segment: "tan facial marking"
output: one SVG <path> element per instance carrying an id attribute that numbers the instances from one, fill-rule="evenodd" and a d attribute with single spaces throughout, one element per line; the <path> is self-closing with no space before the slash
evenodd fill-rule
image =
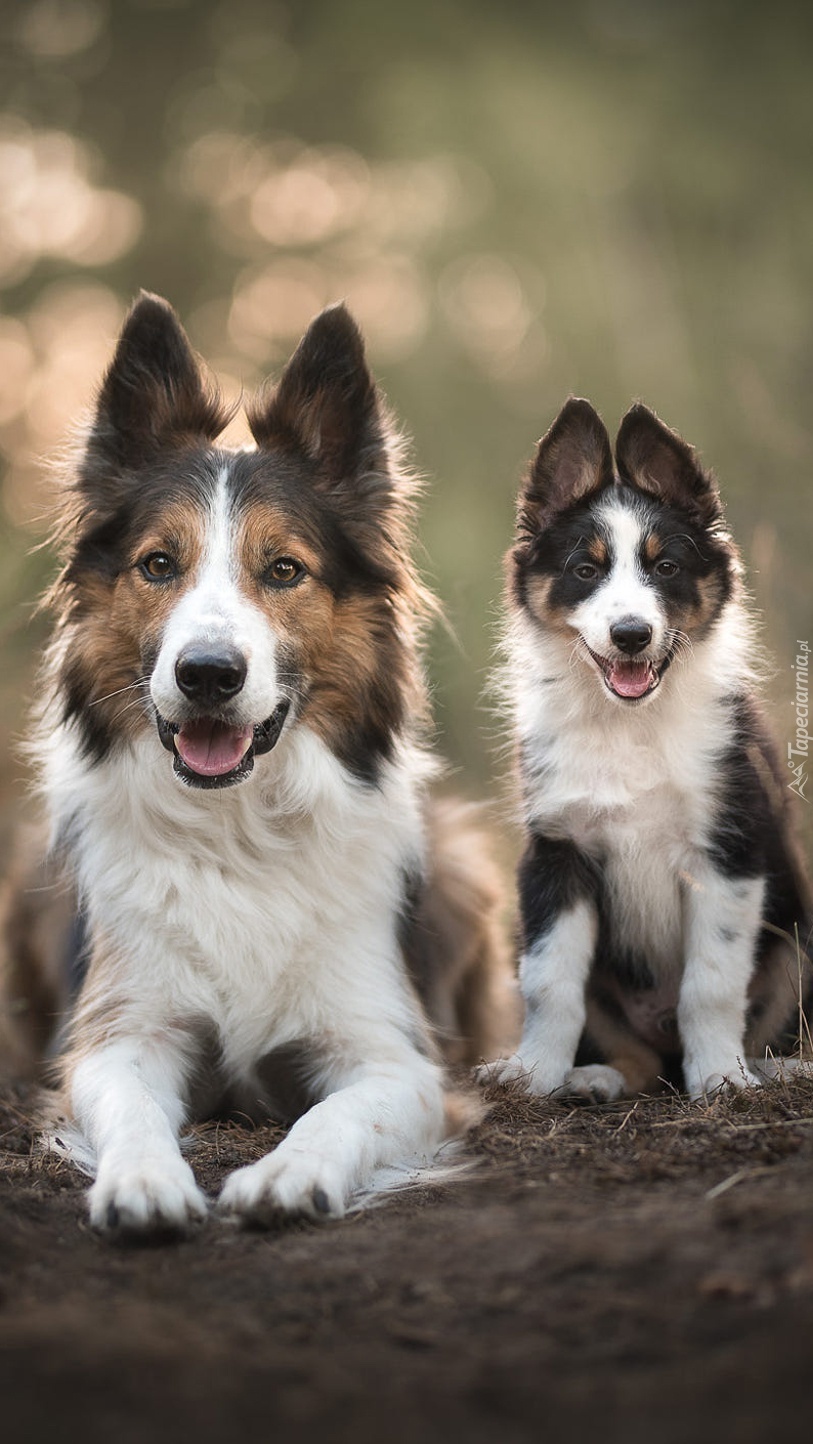
<path id="1" fill-rule="evenodd" d="M 674 618 L 670 618 L 670 623 L 690 635 L 705 628 L 713 619 L 720 604 L 723 583 L 719 577 L 712 573 L 708 577 L 699 579 L 697 583 L 698 598 L 695 604 L 681 609 Z"/>
<path id="2" fill-rule="evenodd" d="M 662 546 L 660 538 L 654 533 L 650 533 L 647 537 L 644 546 L 644 553 L 646 560 L 650 563 L 654 563 L 657 559 L 661 552 Z"/>
<path id="3" fill-rule="evenodd" d="M 262 578 L 272 560 L 279 557 L 291 557 L 303 564 L 309 576 L 318 576 L 321 570 L 321 560 L 318 553 L 295 529 L 280 510 L 269 504 L 255 504 L 244 519 L 236 541 L 243 586 L 248 593 L 259 588 L 262 595 L 265 590 Z"/>
<path id="4" fill-rule="evenodd" d="M 375 709 L 374 695 L 382 678 L 387 687 L 404 688 L 402 648 L 394 600 L 378 592 L 356 592 L 337 598 L 322 579 L 326 560 L 296 532 L 280 510 L 268 504 L 256 504 L 245 519 L 237 543 L 243 587 L 249 598 L 265 613 L 284 647 L 293 653 L 305 696 L 300 717 L 330 746 L 342 731 L 355 728 L 364 709 Z M 290 557 L 304 565 L 305 577 L 291 586 L 270 586 L 263 579 L 271 560 L 277 557 Z M 411 704 L 417 714 L 421 701 L 416 695 Z"/>
<path id="5" fill-rule="evenodd" d="M 527 582 L 527 601 L 530 611 L 538 620 L 547 621 L 550 613 L 549 598 L 552 582 L 552 578 L 537 575 L 533 575 Z"/>
<path id="6" fill-rule="evenodd" d="M 62 671 L 82 693 L 100 722 L 131 738 L 149 724 L 148 713 L 140 703 L 148 698 L 141 657 L 158 643 L 167 618 L 181 593 L 191 585 L 203 551 L 203 520 L 193 507 L 174 506 L 151 518 L 149 530 L 133 541 L 129 557 L 121 572 L 113 580 L 91 569 L 80 574 L 74 584 L 69 620 L 75 624 Z M 178 579 L 162 583 L 150 582 L 138 569 L 138 561 L 152 552 L 167 552 L 179 565 Z"/>
<path id="7" fill-rule="evenodd" d="M 177 506 L 165 509 L 159 518 L 153 518 L 151 528 L 134 541 L 130 555 L 130 563 L 117 578 L 111 601 L 110 622 L 123 642 L 130 642 L 140 653 L 158 638 L 178 598 L 194 584 L 204 549 L 204 519 L 194 508 Z M 151 553 L 166 553 L 176 565 L 178 575 L 166 581 L 151 580 L 144 576 L 138 564 Z"/>
<path id="8" fill-rule="evenodd" d="M 570 631 L 566 619 L 566 609 L 551 606 L 550 595 L 554 581 L 552 577 L 533 575 L 527 582 L 527 606 L 533 617 L 545 626 L 557 628 L 566 633 Z"/>

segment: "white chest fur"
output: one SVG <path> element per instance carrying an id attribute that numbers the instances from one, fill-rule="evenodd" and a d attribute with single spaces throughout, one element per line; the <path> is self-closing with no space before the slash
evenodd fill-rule
<path id="1" fill-rule="evenodd" d="M 131 752 L 90 768 L 78 757 L 69 735 L 58 738 L 47 783 L 55 824 L 69 829 L 78 877 L 93 930 L 105 938 L 115 960 L 110 981 L 161 1014 L 202 1016 L 214 1022 L 237 1072 L 275 1045 L 338 1026 L 343 1007 L 358 1013 L 375 1006 L 406 1007 L 395 936 L 404 870 L 419 867 L 422 850 L 421 793 L 427 765 L 421 753 L 406 750 L 378 790 L 365 788 L 351 780 L 325 747 L 305 728 L 297 728 L 277 751 L 258 761 L 256 773 L 246 784 L 220 792 L 189 791 L 170 775 L 168 758 L 152 735 L 143 737 Z"/>
<path id="2" fill-rule="evenodd" d="M 650 705 L 628 709 L 607 699 L 600 682 L 584 665 L 557 654 L 557 642 L 541 653 L 538 637 L 518 627 L 512 638 L 510 677 L 522 755 L 523 807 L 527 826 L 547 836 L 569 839 L 600 865 L 616 942 L 643 954 L 657 974 L 679 967 L 683 952 L 683 897 L 714 828 L 720 760 L 731 741 L 731 701 L 722 685 L 714 643 L 702 655 L 678 664 Z"/>

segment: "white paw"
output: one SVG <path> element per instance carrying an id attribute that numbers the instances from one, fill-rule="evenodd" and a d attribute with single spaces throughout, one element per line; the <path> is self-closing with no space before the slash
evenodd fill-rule
<path id="1" fill-rule="evenodd" d="M 89 1193 L 91 1223 L 94 1227 L 111 1234 L 186 1233 L 206 1217 L 208 1206 L 206 1197 L 197 1186 L 189 1164 L 179 1155 L 149 1159 L 119 1160 L 114 1164 L 102 1162 L 97 1179 Z"/>
<path id="2" fill-rule="evenodd" d="M 566 1073 L 564 1081 L 555 1091 L 554 1096 L 558 1099 L 583 1100 L 592 1103 L 614 1101 L 624 1096 L 628 1091 L 625 1079 L 619 1070 L 607 1065 L 598 1064 L 572 1068 Z"/>
<path id="3" fill-rule="evenodd" d="M 281 1218 L 302 1216 L 319 1221 L 343 1216 L 348 1200 L 340 1168 L 314 1151 L 286 1150 L 282 1143 L 276 1150 L 255 1163 L 237 1170 L 227 1178 L 218 1201 L 218 1210 L 242 1221 L 263 1225 L 271 1224 Z"/>
<path id="4" fill-rule="evenodd" d="M 547 1096 L 556 1091 L 563 1081 L 566 1069 L 557 1066 L 551 1068 L 518 1053 L 480 1065 L 476 1071 L 476 1075 L 482 1083 L 519 1084 L 531 1094 L 537 1096 Z"/>
<path id="5" fill-rule="evenodd" d="M 474 1069 L 476 1079 L 484 1084 L 518 1082 L 527 1087 L 530 1080 L 530 1071 L 518 1054 L 514 1054 L 507 1057 L 502 1057 L 479 1065 Z"/>
<path id="6" fill-rule="evenodd" d="M 738 1091 L 753 1087 L 760 1087 L 763 1081 L 747 1068 L 742 1060 L 736 1059 L 730 1066 L 713 1071 L 708 1071 L 704 1068 L 698 1069 L 689 1069 L 684 1066 L 686 1089 L 692 1101 L 707 1100 L 728 1089 L 733 1089 Z"/>

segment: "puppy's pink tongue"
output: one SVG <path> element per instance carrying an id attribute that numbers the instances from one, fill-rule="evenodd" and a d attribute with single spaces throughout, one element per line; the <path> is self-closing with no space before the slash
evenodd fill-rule
<path id="1" fill-rule="evenodd" d="M 607 677 L 611 688 L 618 696 L 635 698 L 644 695 L 651 685 L 652 677 L 650 663 L 645 660 L 641 661 L 629 659 L 613 663 Z"/>
<path id="2" fill-rule="evenodd" d="M 184 725 L 175 736 L 174 741 L 176 749 L 182 760 L 190 770 L 202 776 L 212 777 L 224 775 L 234 770 L 242 760 L 253 739 L 253 730 L 251 726 L 240 728 L 230 727 L 216 720 L 204 718 Z"/>

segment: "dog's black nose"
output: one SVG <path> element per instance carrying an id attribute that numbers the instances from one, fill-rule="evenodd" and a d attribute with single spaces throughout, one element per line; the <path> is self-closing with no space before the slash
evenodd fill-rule
<path id="1" fill-rule="evenodd" d="M 222 704 L 240 692 L 246 680 L 247 664 L 241 653 L 234 649 L 222 648 L 217 651 L 201 648 L 187 650 L 178 657 L 175 667 L 175 676 L 178 687 L 188 699 L 204 706 Z"/>
<path id="2" fill-rule="evenodd" d="M 640 652 L 650 643 L 652 636 L 652 627 L 637 617 L 624 617 L 610 627 L 610 637 L 613 645 L 626 654 L 632 656 Z"/>

